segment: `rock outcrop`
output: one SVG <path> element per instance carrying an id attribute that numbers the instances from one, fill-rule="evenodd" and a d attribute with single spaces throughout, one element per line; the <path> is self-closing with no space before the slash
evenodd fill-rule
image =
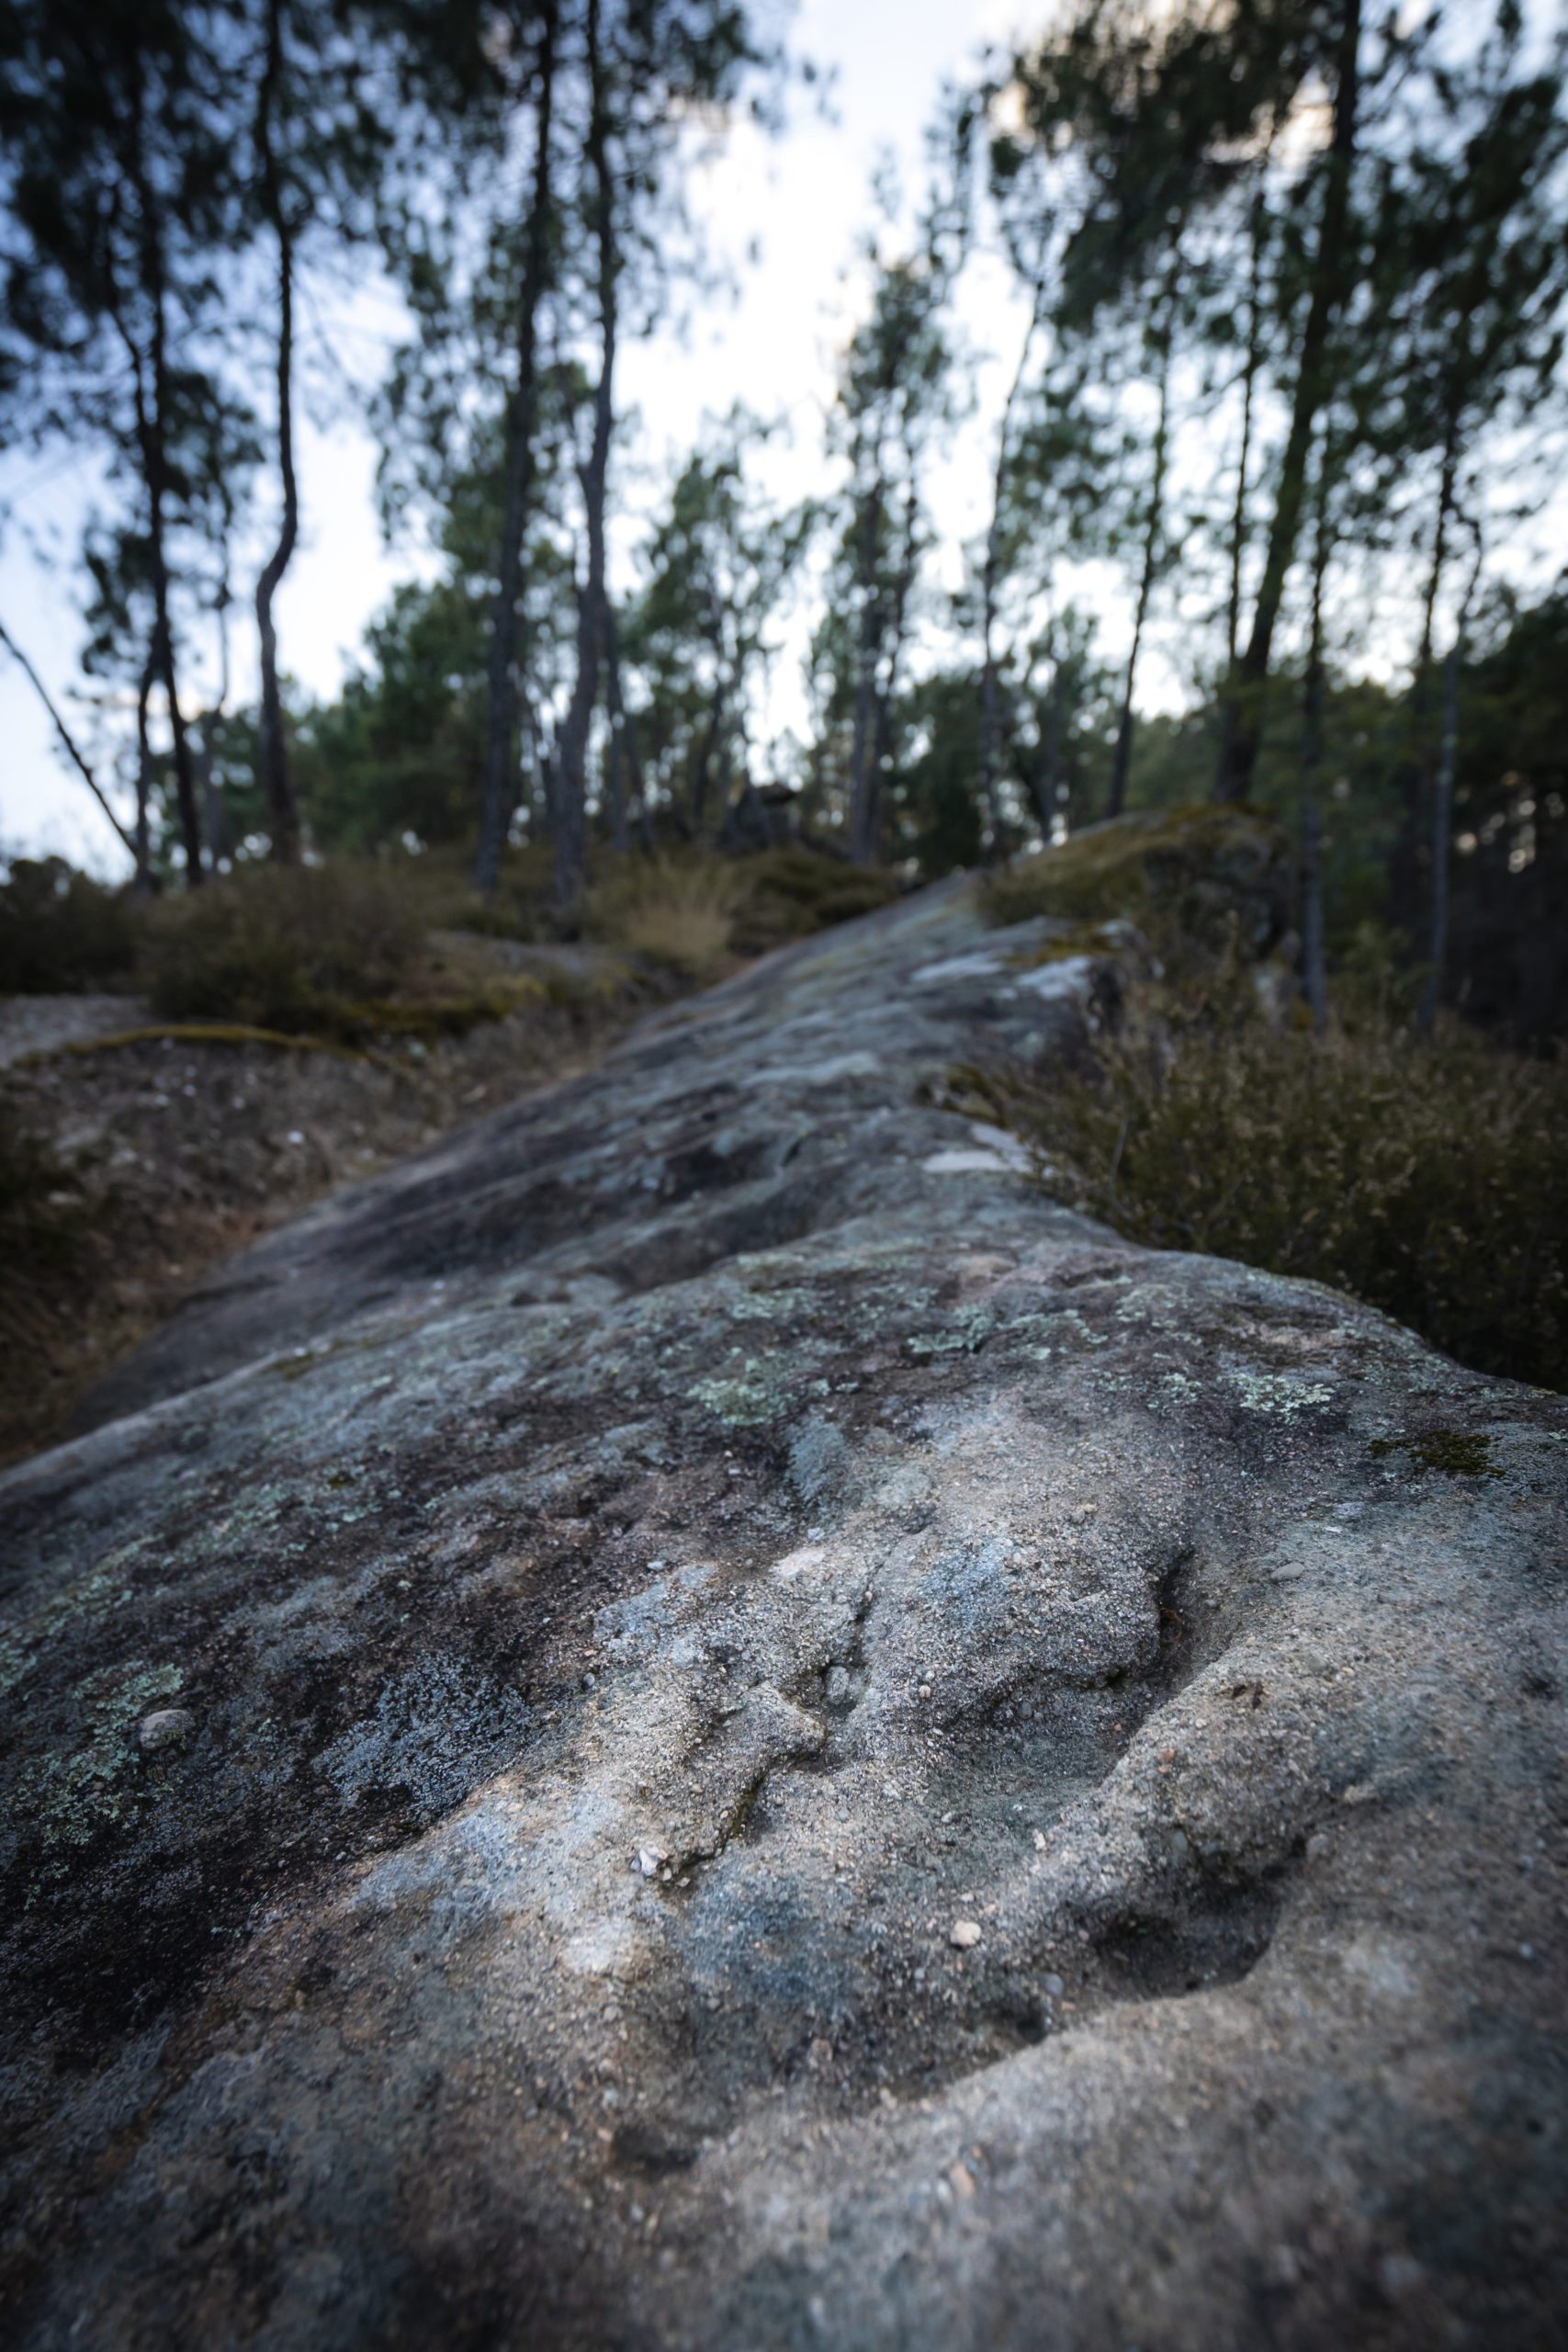
<path id="1" fill-rule="evenodd" d="M 1466 1374 L 1345 1297 L 1223 1262 L 1144 1252 L 1044 1201 L 1009 1141 L 931 1105 L 952 1062 L 1069 1050 L 1092 966 L 1037 959 L 1042 926 L 985 933 L 957 884 L 790 951 L 636 1032 L 594 1074 L 496 1114 L 394 1174 L 334 1198 L 239 1261 L 100 1394 L 100 1427 L 6 1476 L 4 1979 L 7 2341 L 39 2346 L 874 2347 L 1517 2347 L 1564 2342 L 1564 1540 L 1568 1403 Z"/>

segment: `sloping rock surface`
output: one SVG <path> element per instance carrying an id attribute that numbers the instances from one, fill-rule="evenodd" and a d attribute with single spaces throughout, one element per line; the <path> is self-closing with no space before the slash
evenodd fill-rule
<path id="1" fill-rule="evenodd" d="M 1043 933 L 984 933 L 957 885 L 790 952 L 636 1033 L 594 1075 L 516 1106 L 269 1238 L 130 1363 L 97 1403 L 103 1425 L 4 1479 L 6 2336 L 26 2346 L 870 2347 L 1532 2347 L 1564 2343 L 1564 1401 L 1467 1374 L 1344 1297 L 1218 1261 L 1143 1252 L 1043 1201 L 1008 1143 L 925 1102 L 954 1060 L 1071 1052 L 1092 967 L 1016 960 Z"/>

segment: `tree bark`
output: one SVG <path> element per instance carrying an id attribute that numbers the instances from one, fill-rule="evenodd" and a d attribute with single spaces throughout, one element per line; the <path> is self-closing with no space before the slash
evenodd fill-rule
<path id="1" fill-rule="evenodd" d="M 599 690 L 602 624 L 605 599 L 605 510 L 610 445 L 614 416 L 613 381 L 616 353 L 619 258 L 615 244 L 613 189 L 608 157 L 608 119 L 600 35 L 600 0 L 586 0 L 585 32 L 591 94 L 587 148 L 593 176 L 602 364 L 595 391 L 591 452 L 581 472 L 587 540 L 587 578 L 580 602 L 576 679 L 563 726 L 558 771 L 558 798 L 554 842 L 553 895 L 558 911 L 565 913 L 577 903 L 586 877 L 586 772 L 589 732 Z"/>
<path id="2" fill-rule="evenodd" d="M 1000 576 L 1002 519 L 1011 447 L 1012 421 L 1026 376 L 1028 362 L 1043 308 L 1045 280 L 1043 273 L 1034 279 L 1031 314 L 999 424 L 996 462 L 993 476 L 993 504 L 987 533 L 982 579 L 982 628 L 983 645 L 980 772 L 981 797 L 993 830 L 993 854 L 1000 837 L 998 777 L 1001 735 L 1000 686 L 994 643 Z"/>
<path id="3" fill-rule="evenodd" d="M 1164 492 L 1168 450 L 1168 408 L 1171 333 L 1168 319 L 1163 340 L 1158 416 L 1154 445 L 1150 492 L 1134 618 L 1111 766 L 1106 812 L 1109 819 L 1120 817 L 1124 810 L 1134 727 L 1134 704 L 1136 673 L 1152 590 L 1161 557 L 1164 530 Z"/>
<path id="4" fill-rule="evenodd" d="M 918 562 L 918 498 L 912 472 L 906 498 L 904 541 L 894 588 L 886 668 L 876 696 L 872 767 L 871 818 L 874 839 L 880 836 L 882 814 L 882 790 L 892 751 L 892 715 L 905 641 L 909 600 Z M 993 856 L 1000 839 L 1000 819 L 993 796 Z"/>
<path id="5" fill-rule="evenodd" d="M 1325 450 L 1322 461 L 1326 478 L 1320 482 L 1313 578 L 1309 658 L 1304 684 L 1300 817 L 1303 920 L 1303 988 L 1315 1030 L 1321 1033 L 1326 1026 L 1328 1010 L 1323 890 L 1321 802 L 1325 684 L 1323 636 L 1323 601 L 1329 550 L 1326 514 L 1328 457 Z"/>
<path id="6" fill-rule="evenodd" d="M 293 341 L 294 242 L 274 144 L 273 119 L 283 66 L 283 0 L 268 0 L 265 61 L 259 93 L 256 137 L 263 205 L 276 243 L 278 272 L 278 324 L 275 378 L 277 412 L 277 456 L 283 514 L 278 539 L 258 579 L 254 597 L 260 648 L 260 710 L 258 765 L 268 816 L 273 857 L 283 864 L 296 864 L 299 852 L 299 816 L 290 777 L 279 684 L 274 601 L 299 540 L 299 508 L 293 439 Z"/>
<path id="7" fill-rule="evenodd" d="M 1350 174 L 1355 149 L 1361 0 L 1345 0 L 1337 70 L 1333 132 L 1322 213 L 1312 268 L 1309 301 L 1293 389 L 1291 419 L 1270 528 L 1264 571 L 1247 649 L 1234 670 L 1226 690 L 1235 710 L 1225 763 L 1216 780 L 1215 798 L 1222 801 L 1246 800 L 1254 782 L 1274 634 L 1298 535 L 1311 440 L 1327 389 L 1327 357 L 1331 329 L 1343 298 Z"/>
<path id="8" fill-rule="evenodd" d="M 149 722 L 149 701 L 154 680 L 154 667 L 151 650 L 139 677 L 136 717 L 138 754 L 136 790 L 136 808 L 133 854 L 136 864 L 135 886 L 139 892 L 149 893 L 152 888 L 149 815 L 152 766 L 152 758 Z"/>
<path id="9" fill-rule="evenodd" d="M 1458 476 L 1458 415 L 1451 409 L 1446 425 L 1430 563 L 1423 601 L 1422 626 L 1411 691 L 1405 749 L 1399 769 L 1400 819 L 1391 860 L 1389 896 L 1392 920 L 1413 942 L 1419 930 L 1423 870 L 1427 853 L 1422 829 L 1430 813 L 1435 763 L 1427 732 L 1431 687 L 1436 611 L 1447 562 L 1450 527 L 1453 518 Z"/>
<path id="10" fill-rule="evenodd" d="M 1443 668 L 1443 697 L 1439 749 L 1432 796 L 1432 864 L 1427 976 L 1417 1014 L 1417 1027 L 1423 1035 L 1430 1035 L 1441 996 L 1448 947 L 1453 793 L 1457 763 L 1459 704 L 1461 669 L 1470 611 L 1481 571 L 1483 542 L 1477 528 L 1475 557 Z"/>
<path id="11" fill-rule="evenodd" d="M 886 489 L 879 447 L 873 477 L 863 502 L 859 537 L 859 564 L 862 598 L 858 632 L 856 688 L 851 752 L 850 855 L 856 865 L 871 865 L 876 860 L 878 830 L 874 769 L 877 686 L 876 658 L 882 629 L 882 603 L 879 576 Z"/>
<path id="12" fill-rule="evenodd" d="M 1225 684 L 1221 710 L 1221 738 L 1217 778 L 1227 773 L 1234 748 L 1235 705 L 1230 688 L 1239 649 L 1243 572 L 1256 389 L 1261 360 L 1261 313 L 1260 293 L 1263 199 L 1261 189 L 1254 200 L 1249 278 L 1247 345 L 1243 372 L 1242 428 L 1231 522 L 1227 614 Z"/>
<path id="13" fill-rule="evenodd" d="M 612 733 L 611 842 L 615 854 L 625 854 L 630 847 L 630 817 L 632 808 L 643 808 L 643 784 L 635 726 L 625 705 L 620 662 L 619 634 L 612 602 L 606 594 L 602 619 L 607 707 Z"/>
<path id="14" fill-rule="evenodd" d="M 533 489 L 537 412 L 536 330 L 547 274 L 551 206 L 551 141 L 559 0 L 542 0 L 536 71 L 536 138 L 531 201 L 518 300 L 516 373 L 506 413 L 503 507 L 488 663 L 487 721 L 474 884 L 484 896 L 493 895 L 515 796 L 515 743 L 518 705 L 514 670 L 518 600 L 522 581 L 524 543 Z"/>
<path id="15" fill-rule="evenodd" d="M 187 888 L 197 888 L 203 882 L 202 841 L 192 758 L 178 691 L 165 536 L 165 502 L 168 485 L 166 437 L 168 408 L 166 294 L 159 216 L 144 170 L 141 148 L 143 92 L 138 76 L 135 97 L 137 110 L 127 172 L 138 200 L 141 288 L 150 307 L 150 350 L 145 354 L 120 319 L 116 322 L 131 365 L 138 447 L 148 499 L 149 561 L 155 617 L 153 653 L 168 711 Z"/>

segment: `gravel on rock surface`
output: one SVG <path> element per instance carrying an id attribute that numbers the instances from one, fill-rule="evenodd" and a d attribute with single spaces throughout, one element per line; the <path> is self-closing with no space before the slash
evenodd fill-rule
<path id="1" fill-rule="evenodd" d="M 952 1063 L 1070 1052 L 1097 976 L 1046 992 L 1022 985 L 1048 927 L 987 934 L 956 883 L 784 953 L 637 1030 L 599 1066 L 319 1206 L 231 1263 L 88 1401 L 88 1432 L 0 1478 L 5 1544 L 1 2312 L 18 2346 L 627 2346 L 627 2352 L 987 2352 L 1544 2346 L 1565 2341 L 1563 1716 L 1568 1402 L 1468 1374 L 1341 1295 L 1220 1261 L 1145 1252 L 1043 1199 L 1005 1139 L 934 1107 Z M 1404 1441 L 1444 1430 L 1483 1442 L 1492 1476 L 1449 1476 Z"/>

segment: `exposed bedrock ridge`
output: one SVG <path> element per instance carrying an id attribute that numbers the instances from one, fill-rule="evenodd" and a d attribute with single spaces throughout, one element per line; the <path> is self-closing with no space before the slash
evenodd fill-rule
<path id="1" fill-rule="evenodd" d="M 104 1385 L 81 1437 L 4 1477 L 5 2310 L 24 2345 L 825 2346 L 1538 2346 L 1564 2342 L 1563 1400 L 1468 1374 L 1341 1296 L 1218 1261 L 1146 1253 L 1043 1201 L 1009 1142 L 929 1105 L 923 1085 L 955 1061 L 1071 1052 L 1097 971 L 1085 958 L 1032 966 L 1042 926 L 987 934 L 955 884 L 788 952 L 636 1033 L 595 1073 L 505 1112 L 269 1238 Z M 1399 1441 L 1446 1429 L 1482 1441 L 1487 1475 L 1449 1477 Z"/>

